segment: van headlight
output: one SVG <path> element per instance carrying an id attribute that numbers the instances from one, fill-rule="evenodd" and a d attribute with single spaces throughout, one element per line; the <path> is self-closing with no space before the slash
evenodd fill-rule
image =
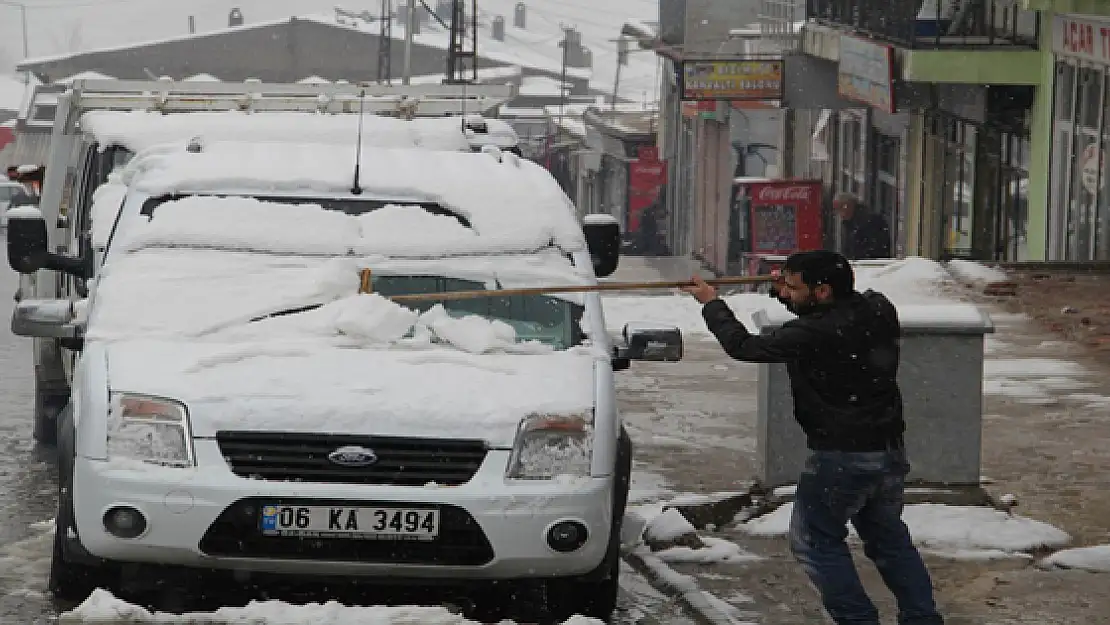
<path id="1" fill-rule="evenodd" d="M 550 479 L 560 475 L 589 476 L 591 467 L 593 435 L 592 414 L 587 413 L 572 415 L 534 415 L 524 419 L 518 429 L 506 477 L 514 479 Z"/>
<path id="2" fill-rule="evenodd" d="M 107 425 L 107 451 L 109 459 L 127 459 L 165 466 L 190 467 L 195 465 L 189 431 L 186 407 L 181 403 L 170 399 L 129 393 L 112 393 Z"/>

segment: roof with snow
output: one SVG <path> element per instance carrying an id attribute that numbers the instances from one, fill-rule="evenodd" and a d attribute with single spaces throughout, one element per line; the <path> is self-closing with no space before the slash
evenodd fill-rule
<path id="1" fill-rule="evenodd" d="M 210 141 L 301 142 L 347 144 L 353 148 L 357 134 L 359 114 L 326 114 L 268 111 L 249 113 L 234 111 L 181 113 L 169 115 L 145 111 L 92 111 L 83 115 L 80 121 L 81 129 L 93 137 L 102 146 L 119 145 L 135 153 L 165 143 L 183 143 L 195 137 Z M 491 143 L 505 147 L 515 145 L 517 138 L 511 127 L 504 121 L 484 118 L 487 130 L 485 141 L 471 130 L 463 131 L 461 117 L 421 118 L 409 120 L 373 115 L 364 115 L 363 144 L 367 146 L 457 151 L 469 151 L 473 144 Z"/>
<path id="2" fill-rule="evenodd" d="M 224 80 L 238 81 L 252 77 L 268 82 L 293 82 L 314 74 L 321 79 L 374 80 L 378 53 L 379 22 L 333 13 L 266 21 L 208 32 L 112 46 L 79 53 L 29 59 L 18 65 L 50 80 L 92 70 L 121 78 L 144 79 L 151 73 L 181 78 L 203 72 Z M 571 29 L 566 76 L 582 94 L 585 87 L 595 92 L 611 93 L 617 71 L 618 43 L 624 21 L 639 25 L 636 37 L 644 36 L 650 24 L 622 11 L 656 13 L 656 7 L 624 0 L 603 9 L 583 3 L 528 4 L 525 27 L 517 27 L 514 14 L 517 0 L 483 0 L 479 9 L 479 68 L 520 66 L 526 75 L 562 77 L 564 26 Z M 413 74 L 419 75 L 442 74 L 449 40 L 448 31 L 433 19 L 423 24 L 414 36 Z M 656 92 L 658 80 L 658 60 L 651 54 L 632 52 L 620 71 L 620 96 L 637 102 Z M 395 18 L 392 26 L 394 78 L 399 75 L 405 24 Z M 495 39 L 493 22 L 498 18 L 504 19 L 503 36 Z"/>
<path id="3" fill-rule="evenodd" d="M 17 112 L 23 109 L 26 101 L 30 94 L 29 90 L 33 89 L 39 82 L 33 79 L 30 85 L 25 84 L 23 77 L 0 75 L 0 111 L 4 111 Z"/>
<path id="4" fill-rule="evenodd" d="M 501 252 L 530 252 L 554 245 L 568 253 L 585 249 L 585 242 L 572 205 L 556 181 L 542 167 L 509 153 L 440 152 L 414 149 L 363 148 L 360 182 L 363 194 L 351 195 L 355 150 L 338 150 L 331 144 L 274 144 L 222 142 L 205 146 L 199 153 L 164 145 L 137 155 L 123 172 L 123 182 L 152 197 L 178 193 L 321 197 L 382 200 L 399 204 L 411 203 L 434 204 L 466 219 L 478 237 L 454 243 L 462 246 L 456 253 Z M 446 253 L 441 242 L 421 250 Z M 377 248 L 366 253 L 385 253 Z"/>

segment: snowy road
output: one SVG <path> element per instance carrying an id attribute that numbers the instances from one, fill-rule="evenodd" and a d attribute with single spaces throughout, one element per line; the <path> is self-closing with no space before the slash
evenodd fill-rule
<path id="1" fill-rule="evenodd" d="M 29 625 L 55 622 L 59 609 L 44 592 L 49 564 L 52 529 L 42 523 L 52 518 L 55 512 L 56 473 L 48 450 L 40 450 L 34 445 L 31 435 L 32 378 L 30 366 L 31 340 L 13 336 L 7 327 L 18 281 L 16 276 L 6 265 L 0 271 L 0 381 L 0 623 Z M 626 567 L 622 579 L 623 590 L 620 611 L 614 622 L 625 625 L 682 624 L 690 622 L 681 616 L 679 607 L 655 591 L 641 575 Z M 221 600 L 210 594 L 197 609 L 210 610 L 218 606 Z M 328 596 L 308 596 L 305 601 L 325 602 Z"/>

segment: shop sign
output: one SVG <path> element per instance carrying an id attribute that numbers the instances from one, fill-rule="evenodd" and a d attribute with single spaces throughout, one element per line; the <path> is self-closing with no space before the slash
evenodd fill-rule
<path id="1" fill-rule="evenodd" d="M 839 45 L 840 49 L 840 56 L 838 68 L 838 94 L 846 99 L 867 104 L 888 113 L 895 113 L 894 86 L 894 56 L 892 47 L 849 36 L 841 36 Z"/>
<path id="2" fill-rule="evenodd" d="M 1080 165 L 1081 169 L 1080 173 L 1081 183 L 1084 189 L 1089 193 L 1093 195 L 1098 193 L 1100 187 L 1104 189 L 1106 185 L 1105 176 L 1101 175 L 1102 166 L 1104 162 L 1103 154 L 1099 147 L 1097 141 L 1089 144 L 1084 150 L 1080 159 Z"/>
<path id="3" fill-rule="evenodd" d="M 783 93 L 783 61 L 778 59 L 723 60 L 687 60 L 682 62 L 682 82 L 681 91 L 683 100 L 724 100 L 728 101 L 759 100 L 781 100 Z"/>
<path id="4" fill-rule="evenodd" d="M 1073 57 L 1102 64 L 1110 64 L 1110 21 L 1101 21 L 1056 14 L 1053 19 L 1053 52 L 1058 55 Z"/>

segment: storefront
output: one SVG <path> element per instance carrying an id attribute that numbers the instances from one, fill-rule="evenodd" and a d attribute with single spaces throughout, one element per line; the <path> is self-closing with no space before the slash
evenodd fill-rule
<path id="1" fill-rule="evenodd" d="M 1073 261 L 1110 260 L 1110 195 L 1107 182 L 1108 172 L 1107 151 L 1110 146 L 1110 52 L 1105 43 L 1105 34 L 1110 27 L 1110 19 L 1081 16 L 1056 15 L 1053 24 L 1053 51 L 1055 59 L 1053 134 L 1051 161 L 1047 259 Z"/>
<path id="2" fill-rule="evenodd" d="M 923 254 L 943 258 L 960 258 L 978 260 L 1016 261 L 1028 259 L 1028 190 L 1030 155 L 1030 124 L 1031 88 L 942 85 L 937 88 L 938 106 L 926 110 L 924 116 L 924 136 L 922 206 L 918 226 Z"/>

